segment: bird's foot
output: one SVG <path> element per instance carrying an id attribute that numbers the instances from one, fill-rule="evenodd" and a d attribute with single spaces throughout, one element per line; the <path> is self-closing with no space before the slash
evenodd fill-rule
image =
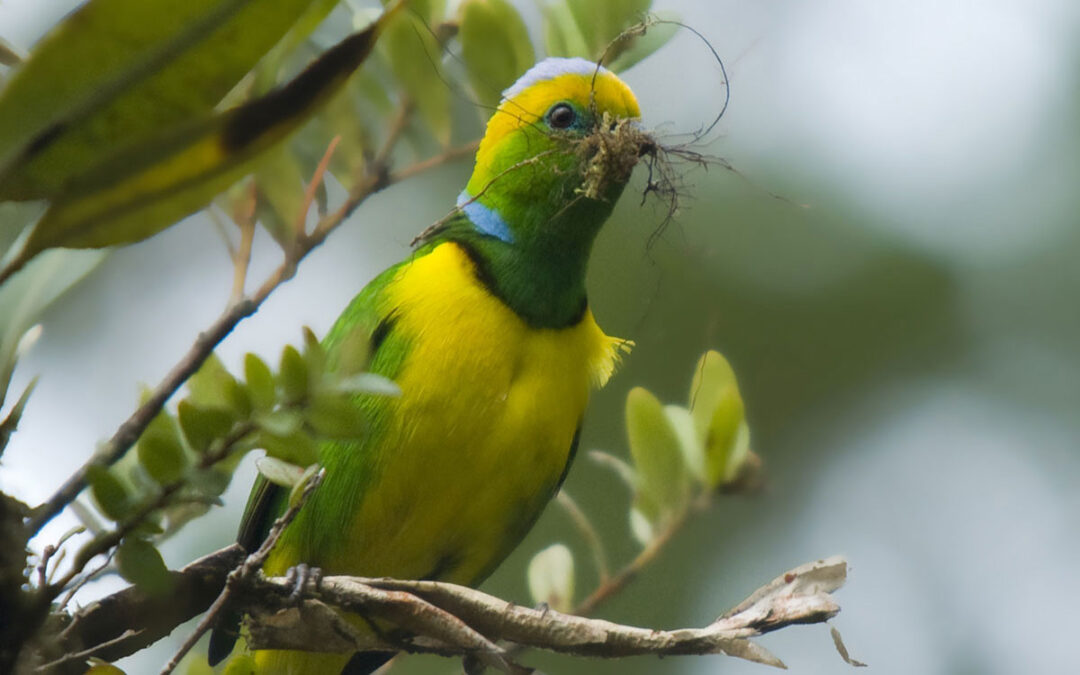
<path id="1" fill-rule="evenodd" d="M 318 589 L 322 578 L 322 571 L 319 567 L 310 566 L 304 563 L 301 563 L 289 568 L 286 573 L 286 578 L 292 586 L 292 590 L 289 597 L 289 601 L 294 604 L 299 604 L 302 598 L 302 594 L 306 588 L 310 587 L 314 589 Z"/>

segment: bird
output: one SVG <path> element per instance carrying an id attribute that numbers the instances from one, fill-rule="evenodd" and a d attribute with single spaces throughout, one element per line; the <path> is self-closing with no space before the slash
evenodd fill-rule
<path id="1" fill-rule="evenodd" d="M 352 300 L 322 341 L 331 368 L 349 340 L 365 339 L 370 347 L 369 370 L 395 381 L 402 392 L 396 397 L 360 395 L 354 400 L 366 416 L 369 431 L 362 439 L 325 441 L 319 450 L 326 477 L 276 544 L 262 571 L 279 576 L 303 562 L 325 573 L 433 580 L 476 586 L 518 545 L 564 480 L 574 456 L 590 392 L 605 385 L 630 343 L 603 333 L 587 301 L 585 278 L 592 245 L 627 183 L 640 151 L 638 140 L 619 148 L 619 138 L 642 139 L 639 104 L 631 88 L 611 71 L 583 58 L 547 58 L 534 65 L 504 92 L 477 149 L 474 169 L 451 214 L 421 235 L 411 255 L 378 275 Z M 243 671 L 261 675 L 371 673 L 394 654 L 362 651 L 351 655 L 265 650 L 248 654 Z M 258 478 L 237 537 L 246 550 L 255 550 L 287 503 L 287 490 Z M 236 627 L 218 625 L 211 640 L 210 661 L 215 664 L 229 654 L 236 639 Z"/>

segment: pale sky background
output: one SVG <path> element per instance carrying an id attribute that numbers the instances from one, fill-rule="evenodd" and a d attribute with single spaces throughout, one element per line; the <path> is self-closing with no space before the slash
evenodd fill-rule
<path id="1" fill-rule="evenodd" d="M 876 673 L 1067 673 L 1075 669 L 1077 585 L 1071 582 L 1080 554 L 1080 369 L 1076 325 L 1078 276 L 1063 266 L 1078 250 L 1080 3 L 1070 0 L 806 0 L 657 0 L 653 9 L 673 10 L 709 38 L 728 66 L 733 98 L 710 151 L 727 158 L 745 178 L 716 169 L 691 181 L 702 200 L 719 188 L 768 199 L 767 192 L 823 212 L 836 202 L 858 215 L 859 235 L 915 252 L 942 266 L 955 286 L 954 311 L 971 343 L 956 364 L 888 380 L 805 411 L 778 433 L 778 443 L 806 447 L 798 460 L 769 467 L 774 492 L 738 510 L 756 523 L 724 539 L 724 551 L 695 563 L 710 568 L 683 620 L 704 623 L 779 572 L 808 560 L 842 552 L 853 562 L 849 584 L 838 596 L 844 610 L 835 621 L 855 657 L 868 662 Z M 232 272 L 227 257 L 207 223 L 195 219 L 142 245 L 117 251 L 84 285 L 45 315 L 43 339 L 19 366 L 14 391 L 37 372 L 44 376 L 0 469 L 0 487 L 33 504 L 41 499 L 132 411 L 138 382 L 155 382 L 224 304 Z M 251 350 L 271 359 L 308 324 L 320 335 L 366 279 L 405 254 L 409 239 L 451 205 L 467 169 L 458 166 L 421 179 L 427 202 L 396 189 L 375 198 L 218 351 L 231 366 Z M 703 44 L 685 35 L 624 75 L 641 100 L 647 123 L 680 132 L 710 122 L 721 100 L 716 68 Z M 822 265 L 794 268 L 787 262 L 803 253 L 780 242 L 768 256 L 721 255 L 727 280 L 790 302 L 853 277 L 862 260 L 824 255 Z M 763 641 L 797 673 L 837 673 L 847 668 L 834 653 L 825 628 L 788 629 Z M 0 0 L 0 36 L 25 49 L 74 2 Z M 229 541 L 247 490 L 248 472 L 226 495 L 232 512 L 206 519 L 200 543 L 170 542 L 165 551 L 174 565 Z M 632 662 L 643 673 L 761 673 L 763 667 L 715 658 Z M 724 212 L 691 211 L 672 241 L 719 241 Z M 272 244 L 263 240 L 252 278 L 259 279 L 276 263 Z M 45 534 L 54 538 L 74 521 L 58 519 Z M 678 364 L 691 364 L 697 353 L 672 356 Z M 390 227 L 406 211 L 410 225 Z M 607 444 L 624 453 L 617 437 Z"/>

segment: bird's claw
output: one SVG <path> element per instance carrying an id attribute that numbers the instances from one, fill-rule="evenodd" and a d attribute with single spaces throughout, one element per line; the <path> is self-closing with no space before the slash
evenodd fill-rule
<path id="1" fill-rule="evenodd" d="M 320 568 L 308 565 L 304 563 L 300 563 L 287 569 L 286 579 L 293 588 L 288 599 L 290 603 L 299 604 L 302 598 L 303 591 L 309 586 L 318 589 L 322 577 L 322 572 Z"/>

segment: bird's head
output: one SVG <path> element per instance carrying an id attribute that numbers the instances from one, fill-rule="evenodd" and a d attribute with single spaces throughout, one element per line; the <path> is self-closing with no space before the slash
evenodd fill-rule
<path id="1" fill-rule="evenodd" d="M 504 93 L 502 102 L 489 121 L 477 153 L 475 169 L 458 203 L 481 231 L 509 243 L 548 246 L 582 245 L 587 249 L 621 193 L 649 138 L 639 127 L 640 107 L 631 89 L 613 73 L 585 59 L 549 58 L 535 65 Z"/>

